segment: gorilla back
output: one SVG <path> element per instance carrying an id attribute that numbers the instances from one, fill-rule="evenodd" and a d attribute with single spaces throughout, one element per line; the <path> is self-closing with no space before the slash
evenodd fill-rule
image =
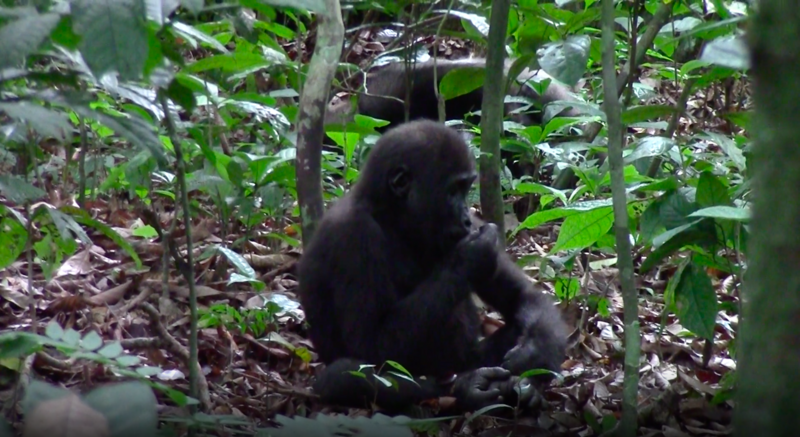
<path id="1" fill-rule="evenodd" d="M 357 113 L 389 121 L 392 128 L 405 121 L 405 106 L 403 102 L 408 98 L 409 111 L 409 121 L 421 119 L 438 120 L 438 105 L 434 85 L 438 86 L 444 76 L 451 71 L 461 68 L 474 68 L 485 69 L 485 59 L 453 60 L 440 59 L 435 64 L 431 61 L 421 62 L 408 66 L 408 72 L 405 64 L 399 62 L 380 67 L 369 72 L 366 77 L 366 93 L 358 97 Z M 575 100 L 569 89 L 560 83 L 551 82 L 542 96 L 530 87 L 514 83 L 510 90 L 510 94 L 526 97 L 542 106 L 558 100 Z M 481 110 L 483 96 L 481 87 L 465 94 L 445 101 L 446 120 L 463 119 L 465 115 Z M 326 116 L 326 123 L 339 123 L 351 120 L 350 104 L 346 102 L 341 105 L 331 105 Z M 513 116 L 518 122 L 527 125 L 541 122 L 541 116 L 537 113 L 526 113 Z M 523 82 L 533 78 L 538 75 L 526 69 L 516 79 Z M 569 107 L 560 114 L 574 116 L 578 113 Z M 519 108 L 519 104 L 508 104 L 507 109 Z M 507 62 L 505 68 L 506 75 L 511 63 Z"/>

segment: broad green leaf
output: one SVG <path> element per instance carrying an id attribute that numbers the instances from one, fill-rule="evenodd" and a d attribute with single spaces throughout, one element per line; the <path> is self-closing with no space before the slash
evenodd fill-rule
<path id="1" fill-rule="evenodd" d="M 230 54 L 217 55 L 203 58 L 191 64 L 187 65 L 184 69 L 184 73 L 196 73 L 210 70 L 219 69 L 223 72 L 230 73 L 237 73 L 246 70 L 251 70 L 257 68 L 264 68 L 273 64 L 262 56 L 255 53 L 228 53 Z"/>
<path id="2" fill-rule="evenodd" d="M 702 338 L 713 339 L 714 330 L 717 312 L 717 298 L 709 276 L 703 269 L 692 264 L 688 265 L 683 271 L 675 291 L 675 300 L 677 315 L 682 325 Z"/>
<path id="3" fill-rule="evenodd" d="M 113 341 L 115 342 L 108 343 L 97 352 L 98 354 L 107 358 L 115 358 L 119 356 L 123 353 L 123 349 L 121 345 L 118 341 Z"/>
<path id="4" fill-rule="evenodd" d="M 74 238 L 79 238 L 83 244 L 91 244 L 91 240 L 86 233 L 75 220 L 74 218 L 57 209 L 51 208 L 46 208 L 47 213 L 49 214 L 60 234 L 61 240 L 70 240 Z"/>
<path id="5" fill-rule="evenodd" d="M 711 132 L 705 132 L 698 137 L 702 138 L 706 138 L 716 143 L 725 153 L 731 160 L 738 170 L 742 172 L 746 170 L 746 159 L 742 151 L 736 143 L 731 139 L 717 133 Z"/>
<path id="6" fill-rule="evenodd" d="M 27 56 L 35 52 L 48 36 L 58 23 L 61 17 L 54 13 L 38 14 L 32 9 L 31 15 L 25 15 L 0 27 L 0 70 L 19 65 L 25 60 Z"/>
<path id="7" fill-rule="evenodd" d="M 622 113 L 622 124 L 629 125 L 644 121 L 658 118 L 671 116 L 675 113 L 675 109 L 673 106 L 665 105 L 642 105 L 640 106 L 634 106 L 627 109 Z"/>
<path id="8" fill-rule="evenodd" d="M 42 135 L 52 137 L 63 141 L 66 137 L 67 133 L 72 133 L 72 128 L 66 114 L 52 110 L 30 102 L 22 101 L 16 102 L 0 103 L 0 112 L 4 112 L 13 118 L 27 123 L 36 131 Z"/>
<path id="9" fill-rule="evenodd" d="M 586 35 L 575 35 L 569 37 L 563 41 L 548 44 L 537 52 L 539 64 L 545 72 L 557 80 L 571 86 L 575 85 L 583 76 L 586 70 L 590 47 L 591 47 L 591 38 Z"/>
<path id="10" fill-rule="evenodd" d="M 373 378 L 378 381 L 385 385 L 387 387 L 392 387 L 394 384 L 389 380 L 388 379 L 376 374 L 373 374 Z"/>
<path id="11" fill-rule="evenodd" d="M 555 220 L 573 215 L 578 213 L 578 211 L 572 210 L 568 210 L 564 208 L 556 208 L 548 210 L 540 211 L 530 215 L 521 223 L 514 232 L 515 233 L 523 229 L 533 229 L 545 223 Z"/>
<path id="12" fill-rule="evenodd" d="M 130 243 L 109 226 L 90 217 L 86 211 L 73 207 L 62 207 L 63 211 L 71 215 L 74 220 L 82 225 L 90 227 L 100 232 L 105 236 L 110 239 L 128 254 L 134 261 L 138 269 L 142 267 L 142 262 L 134 248 Z"/>
<path id="13" fill-rule="evenodd" d="M 45 331 L 45 335 L 50 338 L 54 340 L 61 340 L 65 333 L 62 327 L 55 321 L 50 321 L 46 326 Z"/>
<path id="14" fill-rule="evenodd" d="M 454 9 L 449 10 L 437 10 L 434 12 L 442 13 L 446 13 L 450 15 L 458 17 L 472 25 L 484 38 L 488 38 L 489 27 L 490 27 L 486 17 L 482 15 L 465 12 Z"/>
<path id="15" fill-rule="evenodd" d="M 122 367 L 132 367 L 137 365 L 141 363 L 141 359 L 135 356 L 127 355 L 118 356 L 115 361 Z"/>
<path id="16" fill-rule="evenodd" d="M 226 247 L 222 246 L 218 246 L 217 248 L 237 269 L 239 273 L 252 280 L 258 279 L 257 278 L 255 271 L 241 255 L 233 251 Z"/>
<path id="17" fill-rule="evenodd" d="M 676 142 L 670 138 L 655 136 L 647 136 L 639 139 L 632 144 L 633 151 L 624 157 L 624 163 L 627 165 L 639 159 L 654 156 L 659 156 L 667 152 L 676 145 Z"/>
<path id="18" fill-rule="evenodd" d="M 172 80 L 165 91 L 167 96 L 172 100 L 177 103 L 185 110 L 189 113 L 192 113 L 196 106 L 196 102 L 195 97 L 191 89 L 190 89 L 177 80 Z"/>
<path id="19" fill-rule="evenodd" d="M 698 210 L 689 215 L 691 217 L 709 217 L 719 219 L 725 219 L 743 222 L 749 221 L 751 217 L 751 213 L 749 209 L 730 206 L 711 206 L 713 207 L 703 208 Z"/>
<path id="20" fill-rule="evenodd" d="M 707 207 L 730 204 L 731 200 L 728 193 L 728 189 L 725 184 L 721 182 L 719 178 L 708 171 L 704 171 L 700 176 L 697 186 L 696 197 L 697 204 L 701 207 Z"/>
<path id="21" fill-rule="evenodd" d="M 573 249 L 583 249 L 593 244 L 610 230 L 614 220 L 612 207 L 605 207 L 569 216 L 564 221 L 561 226 L 557 241 L 549 253 Z"/>
<path id="22" fill-rule="evenodd" d="M 203 9 L 204 5 L 204 0 L 180 0 L 180 4 L 190 11 L 192 13 L 196 15 L 200 13 Z"/>
<path id="23" fill-rule="evenodd" d="M 443 76 L 439 85 L 439 94 L 446 100 L 452 99 L 469 93 L 483 86 L 486 73 L 485 69 L 476 67 L 465 67 L 452 70 Z"/>
<path id="24" fill-rule="evenodd" d="M 386 364 L 396 369 L 404 374 L 410 378 L 414 379 L 413 378 L 412 374 L 403 366 L 399 363 L 395 361 L 390 360 L 386 360 Z"/>
<path id="25" fill-rule="evenodd" d="M 95 331 L 91 331 L 82 338 L 81 343 L 81 348 L 86 350 L 93 351 L 98 349 L 103 345 L 103 341 L 99 334 Z"/>
<path id="26" fill-rule="evenodd" d="M 77 347 L 80 341 L 80 333 L 71 328 L 66 330 L 62 339 L 63 342 L 70 346 Z"/>
<path id="27" fill-rule="evenodd" d="M 324 0 L 263 0 L 264 3 L 274 6 L 287 7 L 293 8 L 324 15 L 328 13 Z M 339 11 L 335 11 L 335 13 L 339 13 Z"/>
<path id="28" fill-rule="evenodd" d="M 0 270 L 4 269 L 14 262 L 22 253 L 25 249 L 28 236 L 27 230 L 16 218 L 9 215 L 0 218 Z"/>
<path id="29" fill-rule="evenodd" d="M 217 40 L 211 36 L 195 28 L 184 23 L 173 21 L 172 25 L 176 33 L 184 37 L 188 41 L 198 40 L 220 52 L 224 53 L 228 52 L 227 48 Z M 196 48 L 195 44 L 192 45 Z"/>
<path id="30" fill-rule="evenodd" d="M 688 215 L 695 211 L 697 208 L 695 204 L 687 199 L 686 194 L 683 190 L 678 190 L 663 196 L 659 201 L 661 203 L 660 212 L 660 217 L 661 221 L 667 229 L 676 228 L 692 221 L 687 219 Z"/>
<path id="31" fill-rule="evenodd" d="M 80 94 L 66 92 L 60 93 L 53 91 L 49 91 L 38 94 L 41 98 L 55 104 L 70 108 L 78 114 L 88 119 L 95 120 L 129 141 L 134 145 L 148 151 L 155 159 L 161 169 L 165 169 L 169 167 L 163 144 L 155 133 L 152 125 L 148 123 L 137 115 L 129 114 L 122 116 L 112 116 L 90 109 L 90 103 Z"/>
<path id="32" fill-rule="evenodd" d="M 700 56 L 700 60 L 728 68 L 739 70 L 746 70 L 750 68 L 750 53 L 744 38 L 736 35 L 727 35 L 708 42 L 704 46 Z"/>
<path id="33" fill-rule="evenodd" d="M 82 36 L 80 46 L 81 54 L 95 76 L 100 77 L 109 72 L 116 71 L 122 80 L 135 80 L 141 78 L 148 52 L 145 9 L 144 0 L 73 0 L 70 4 L 75 32 Z"/>

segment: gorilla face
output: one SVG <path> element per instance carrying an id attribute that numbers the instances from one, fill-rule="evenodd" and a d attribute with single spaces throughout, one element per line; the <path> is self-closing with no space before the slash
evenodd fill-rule
<path id="1" fill-rule="evenodd" d="M 471 223 L 467 201 L 468 192 L 476 178 L 474 157 L 458 132 L 431 121 L 418 121 L 407 124 L 407 129 L 400 131 L 390 131 L 383 135 L 371 152 L 357 184 L 358 195 L 368 199 L 376 218 L 398 233 L 422 257 L 438 258 L 452 250 L 458 242 L 470 232 Z"/>

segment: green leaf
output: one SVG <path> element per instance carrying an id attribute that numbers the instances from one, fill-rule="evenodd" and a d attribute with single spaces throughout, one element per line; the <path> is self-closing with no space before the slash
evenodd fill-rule
<path id="1" fill-rule="evenodd" d="M 83 37 L 79 46 L 83 57 L 95 76 L 100 77 L 106 73 L 114 71 L 119 73 L 119 77 L 124 80 L 135 80 L 141 78 L 148 53 L 144 0 L 73 0 L 70 4 L 75 32 Z"/>
<path id="2" fill-rule="evenodd" d="M 103 345 L 103 341 L 99 334 L 95 331 L 91 331 L 82 338 L 80 347 L 85 350 L 94 351 L 98 349 Z"/>
<path id="3" fill-rule="evenodd" d="M 135 369 L 136 373 L 146 377 L 153 376 L 154 376 L 162 372 L 162 368 L 155 366 L 143 366 Z"/>
<path id="4" fill-rule="evenodd" d="M 196 105 L 195 97 L 191 89 L 190 89 L 177 80 L 173 79 L 166 90 L 166 95 L 172 100 L 180 105 L 185 110 L 190 113 L 195 109 Z"/>
<path id="5" fill-rule="evenodd" d="M 667 229 L 672 229 L 693 221 L 688 219 L 687 216 L 697 209 L 695 203 L 689 201 L 684 190 L 676 190 L 663 196 L 659 201 L 661 203 L 660 210 L 660 220 Z"/>
<path id="6" fill-rule="evenodd" d="M 571 86 L 575 85 L 582 77 L 586 70 L 589 53 L 591 46 L 591 38 L 586 35 L 575 35 L 569 37 L 563 41 L 548 44 L 537 52 L 539 64 L 545 72 L 557 80 Z"/>
<path id="7" fill-rule="evenodd" d="M 675 112 L 675 108 L 668 105 L 643 105 L 629 108 L 622 113 L 622 120 L 623 124 L 628 125 L 648 120 L 664 117 L 672 116 Z"/>
<path id="8" fill-rule="evenodd" d="M 45 335 L 50 338 L 54 340 L 61 340 L 64 336 L 65 333 L 62 327 L 55 321 L 52 321 L 47 324 L 45 331 Z"/>
<path id="9" fill-rule="evenodd" d="M 228 52 L 227 48 L 213 37 L 193 27 L 181 22 L 173 21 L 172 25 L 176 33 L 184 37 L 184 39 L 189 40 L 196 39 L 208 45 L 216 50 L 224 53 Z M 196 0 L 201 3 L 202 3 L 202 0 Z"/>
<path id="10" fill-rule="evenodd" d="M 593 244 L 604 235 L 607 234 L 614 222 L 613 211 L 612 207 L 605 207 L 569 216 L 562 223 L 557 241 L 550 252 L 551 254 L 560 251 L 575 249 L 583 249 Z"/>
<path id="11" fill-rule="evenodd" d="M 746 159 L 742 151 L 736 143 L 731 139 L 717 133 L 710 132 L 706 132 L 698 137 L 705 138 L 716 143 L 726 154 L 728 156 L 739 171 L 743 172 L 747 169 Z"/>
<path id="12" fill-rule="evenodd" d="M 716 235 L 711 227 L 711 232 L 705 232 L 700 225 L 700 220 L 669 230 L 654 239 L 653 244 L 657 248 L 652 252 L 642 264 L 640 268 L 640 273 L 643 274 L 653 268 L 662 260 L 688 245 L 697 245 L 701 246 L 710 244 L 716 242 Z"/>
<path id="13" fill-rule="evenodd" d="M 477 67 L 464 67 L 451 70 L 442 77 L 439 86 L 439 92 L 442 97 L 447 100 L 467 94 L 483 86 L 486 73 L 485 69 Z"/>
<path id="14" fill-rule="evenodd" d="M 14 262 L 20 255 L 24 251 L 28 236 L 27 230 L 15 217 L 9 216 L 4 216 L 0 221 L 0 269 L 4 269 Z"/>
<path id="15" fill-rule="evenodd" d="M 204 5 L 204 0 L 180 0 L 180 4 L 190 11 L 191 13 L 196 15 L 200 13 L 203 9 Z M 177 24 L 179 23 L 174 23 Z"/>
<path id="16" fill-rule="evenodd" d="M 710 278 L 704 270 L 692 264 L 688 265 L 683 271 L 675 291 L 675 299 L 677 316 L 684 327 L 705 339 L 713 339 L 714 330 L 717 312 L 717 298 Z"/>
<path id="17" fill-rule="evenodd" d="M 630 164 L 639 159 L 654 156 L 659 156 L 667 152 L 671 149 L 676 146 L 676 142 L 670 138 L 655 136 L 649 136 L 641 138 L 633 143 L 634 150 L 624 157 L 624 164 Z"/>
<path id="18" fill-rule="evenodd" d="M 272 64 L 262 56 L 254 53 L 232 53 L 228 54 L 218 55 L 203 58 L 189 65 L 184 68 L 184 73 L 196 73 L 210 70 L 219 69 L 223 72 L 228 73 L 238 73 L 242 71 L 258 68 L 268 67 Z"/>
<path id="19" fill-rule="evenodd" d="M 413 377 L 411 373 L 403 366 L 399 363 L 395 361 L 390 360 L 386 360 L 386 364 L 396 369 L 400 372 L 404 374 L 408 377 L 413 379 Z"/>
<path id="20" fill-rule="evenodd" d="M 123 355 L 116 358 L 118 364 L 123 367 L 130 367 L 135 366 L 141 363 L 141 361 L 139 357 L 128 355 Z"/>
<path id="21" fill-rule="evenodd" d="M 19 65 L 25 60 L 27 56 L 35 52 L 48 36 L 58 23 L 61 17 L 56 13 L 36 14 L 34 9 L 32 14 L 20 18 L 4 25 L 0 30 L 0 70 Z"/>
<path id="22" fill-rule="evenodd" d="M 36 104 L 24 101 L 18 101 L 20 102 L 0 103 L 0 112 L 5 112 L 11 117 L 26 123 L 37 132 L 44 136 L 55 138 L 64 141 L 67 134 L 73 131 L 66 114 L 49 109 Z"/>
<path id="23" fill-rule="evenodd" d="M 727 187 L 720 179 L 708 171 L 704 171 L 700 176 L 697 187 L 696 198 L 697 204 L 701 207 L 707 207 L 730 204 L 730 198 Z"/>
<path id="24" fill-rule="evenodd" d="M 258 279 L 257 278 L 255 271 L 241 255 L 233 251 L 226 247 L 222 246 L 218 246 L 217 250 L 225 256 L 237 269 L 242 275 L 252 280 Z"/>
<path id="25" fill-rule="evenodd" d="M 50 208 L 46 208 L 47 213 L 50 215 L 59 232 L 61 239 L 65 241 L 71 240 L 74 238 L 78 238 L 85 244 L 91 244 L 91 240 L 80 225 L 70 216 L 57 209 Z"/>
<path id="26" fill-rule="evenodd" d="M 123 353 L 123 349 L 121 345 L 118 341 L 114 341 L 105 345 L 105 346 L 98 351 L 98 355 L 99 354 L 107 358 L 115 358 L 119 356 Z"/>
<path id="27" fill-rule="evenodd" d="M 728 206 L 711 206 L 713 207 L 703 208 L 692 213 L 688 217 L 707 217 L 719 219 L 725 219 L 743 222 L 749 221 L 751 217 L 750 209 Z"/>
<path id="28" fill-rule="evenodd" d="M 137 115 L 129 114 L 118 117 L 110 116 L 94 110 L 89 107 L 90 103 L 85 100 L 83 94 L 69 93 L 46 92 L 38 95 L 43 99 L 62 106 L 70 108 L 83 117 L 95 120 L 129 141 L 134 145 L 150 152 L 162 170 L 169 167 L 162 143 L 154 131 L 153 126 L 148 123 Z"/>
<path id="29" fill-rule="evenodd" d="M 34 186 L 17 176 L 11 175 L 0 175 L 0 193 L 16 204 L 22 204 L 42 199 L 46 194 L 44 191 Z"/>
<path id="30" fill-rule="evenodd" d="M 376 374 L 373 374 L 373 378 L 378 381 L 385 385 L 387 387 L 391 387 L 395 385 L 388 379 Z"/>
<path id="31" fill-rule="evenodd" d="M 136 264 L 137 268 L 142 268 L 142 262 L 134 248 L 130 243 L 109 226 L 90 217 L 86 211 L 74 207 L 66 206 L 61 208 L 65 212 L 70 214 L 75 221 L 85 226 L 88 226 L 99 231 L 105 236 L 110 239 L 128 254 L 133 259 Z"/>
<path id="32" fill-rule="evenodd" d="M 41 349 L 42 341 L 42 337 L 25 332 L 7 332 L 0 335 L 0 359 L 21 358 L 29 355 Z"/>
<path id="33" fill-rule="evenodd" d="M 71 328 L 66 330 L 62 339 L 63 342 L 70 346 L 77 347 L 80 341 L 80 333 Z"/>
<path id="34" fill-rule="evenodd" d="M 149 225 L 143 225 L 145 226 L 140 226 L 132 230 L 132 235 L 137 237 L 144 238 L 153 238 L 158 235 L 156 229 Z"/>
<path id="35" fill-rule="evenodd" d="M 327 9 L 323 0 L 263 0 L 264 3 L 274 6 L 288 7 L 303 10 L 320 14 L 324 16 L 328 15 Z M 334 12 L 339 14 L 339 11 Z"/>
<path id="36" fill-rule="evenodd" d="M 750 66 L 750 54 L 745 39 L 737 35 L 726 35 L 711 41 L 705 44 L 699 60 L 720 66 L 738 70 L 747 70 Z"/>

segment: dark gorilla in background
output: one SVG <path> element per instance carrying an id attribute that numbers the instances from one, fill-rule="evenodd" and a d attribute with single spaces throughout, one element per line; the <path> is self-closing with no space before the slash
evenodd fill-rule
<path id="1" fill-rule="evenodd" d="M 354 188 L 326 213 L 299 263 L 299 292 L 310 325 L 309 336 L 326 367 L 313 385 L 323 402 L 363 408 L 373 402 L 384 409 L 396 411 L 428 399 L 453 395 L 460 410 L 473 410 L 496 402 L 534 406 L 541 388 L 553 375 L 520 380 L 518 375 L 530 369 L 542 368 L 558 372 L 565 356 L 566 328 L 551 299 L 539 291 L 499 246 L 497 228 L 491 224 L 478 227 L 472 224 L 466 198 L 476 175 L 474 159 L 459 132 L 432 121 L 414 121 L 390 130 L 376 143 Z M 416 384 L 397 377 L 398 387 L 387 387 L 372 378 L 372 369 L 366 369 L 367 379 L 349 373 L 365 363 L 381 367 L 388 359 L 398 362 L 416 377 Z M 470 297 L 471 291 L 502 314 L 506 325 L 482 341 L 478 310 Z"/>

